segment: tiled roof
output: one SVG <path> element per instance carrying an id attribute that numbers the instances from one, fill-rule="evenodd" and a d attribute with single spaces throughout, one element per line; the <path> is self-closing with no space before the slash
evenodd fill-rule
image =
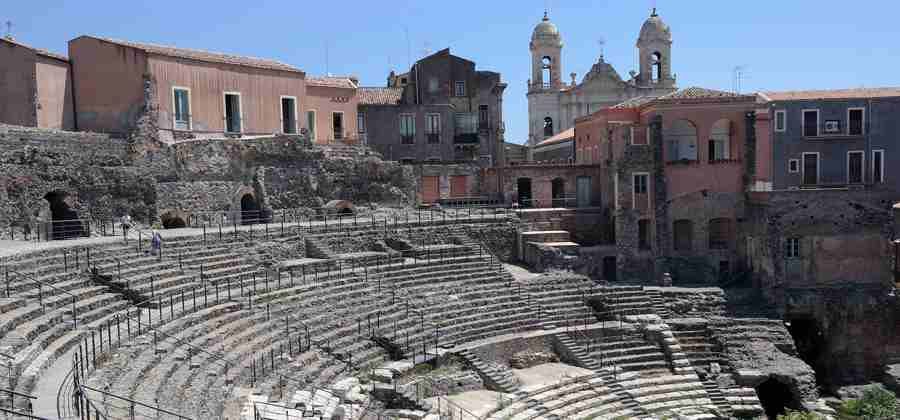
<path id="1" fill-rule="evenodd" d="M 691 88 L 682 89 L 657 98 L 658 101 L 698 100 L 708 99 L 741 100 L 746 100 L 755 99 L 755 95 L 747 95 L 697 87 L 689 87 Z"/>
<path id="2" fill-rule="evenodd" d="M 641 97 L 632 98 L 618 104 L 614 105 L 609 108 L 613 109 L 625 109 L 638 108 L 643 105 L 655 99 L 654 97 L 644 96 L 639 96 Z"/>
<path id="3" fill-rule="evenodd" d="M 896 97 L 900 96 L 900 87 L 882 87 L 880 88 L 867 88 L 824 90 L 790 91 L 776 92 L 761 92 L 760 96 L 770 101 L 806 100 L 829 99 L 861 99 L 883 97 Z"/>
<path id="4" fill-rule="evenodd" d="M 324 77 L 307 77 L 306 82 L 307 86 L 330 87 L 339 88 L 356 89 L 357 87 L 356 83 L 351 78 L 347 77 L 326 76 Z"/>
<path id="5" fill-rule="evenodd" d="M 291 72 L 305 74 L 302 70 L 293 66 L 273 60 L 242 56 L 213 52 L 149 44 L 118 40 L 89 36 L 84 36 L 86 37 L 100 40 L 106 42 L 140 50 L 150 54 L 207 62 L 233 65 L 272 70 Z"/>
<path id="6" fill-rule="evenodd" d="M 402 96 L 403 88 L 399 87 L 362 87 L 358 89 L 358 97 L 360 105 L 397 105 L 400 101 Z"/>
<path id="7" fill-rule="evenodd" d="M 55 59 L 63 61 L 68 61 L 66 56 L 55 53 L 45 50 L 37 48 L 32 47 L 17 41 L 15 39 L 7 37 L 0 37 L 0 41 L 3 41 L 14 45 L 33 50 L 36 54 Z"/>
<path id="8" fill-rule="evenodd" d="M 563 131 L 538 143 L 535 147 L 541 147 L 561 143 L 572 140 L 574 137 L 574 127 Z"/>

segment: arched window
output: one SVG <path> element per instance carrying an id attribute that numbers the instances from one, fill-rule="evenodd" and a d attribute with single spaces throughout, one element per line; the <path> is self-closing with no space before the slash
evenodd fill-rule
<path id="1" fill-rule="evenodd" d="M 684 119 L 674 121 L 665 136 L 668 149 L 667 157 L 669 161 L 692 161 L 697 160 L 697 130 L 693 123 Z"/>
<path id="2" fill-rule="evenodd" d="M 662 73 L 662 56 L 660 52 L 653 52 L 650 57 L 651 69 L 651 81 L 654 83 L 659 83 Z"/>
<path id="3" fill-rule="evenodd" d="M 565 198 L 565 180 L 561 178 L 556 178 L 551 181 L 551 187 L 552 207 L 566 207 Z"/>
<path id="4" fill-rule="evenodd" d="M 723 119 L 716 122 L 713 126 L 711 130 L 708 146 L 708 160 L 711 161 L 731 159 L 730 148 L 730 142 L 731 120 Z"/>
<path id="5" fill-rule="evenodd" d="M 544 134 L 545 137 L 549 137 L 553 135 L 554 133 L 553 125 L 553 121 L 551 117 L 546 117 L 544 120 L 544 124 L 543 128 Z"/>
<path id="6" fill-rule="evenodd" d="M 544 56 L 541 63 L 542 67 L 541 66 L 542 71 L 541 75 L 542 79 L 542 83 L 543 87 L 548 88 L 551 86 L 551 81 L 552 59 L 548 56 Z"/>
<path id="7" fill-rule="evenodd" d="M 709 249 L 729 249 L 730 245 L 733 241 L 734 232 L 732 220 L 727 218 L 718 218 L 709 220 L 709 226 L 708 230 L 709 236 Z"/>
<path id="8" fill-rule="evenodd" d="M 688 251 L 692 250 L 693 240 L 693 222 L 690 220 L 686 220 L 676 220 L 673 224 L 673 246 L 676 251 Z"/>

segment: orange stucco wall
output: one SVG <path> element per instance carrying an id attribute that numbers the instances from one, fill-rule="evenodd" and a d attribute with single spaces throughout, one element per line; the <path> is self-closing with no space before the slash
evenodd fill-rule
<path id="1" fill-rule="evenodd" d="M 34 84 L 36 55 L 33 50 L 6 42 L 0 42 L 0 99 L 0 122 L 11 124 L 27 126 L 35 126 Z"/>
<path id="2" fill-rule="evenodd" d="M 303 109 L 302 126 L 308 129 L 306 112 L 312 110 L 316 111 L 316 142 L 322 143 L 331 142 L 335 140 L 332 117 L 333 112 L 343 112 L 343 138 L 347 141 L 354 141 L 358 138 L 357 125 L 357 110 L 358 98 L 354 89 L 314 86 L 307 86 L 306 93 L 307 97 Z"/>
<path id="3" fill-rule="evenodd" d="M 303 120 L 301 110 L 305 100 L 304 74 L 208 63 L 153 55 L 148 58 L 149 69 L 155 80 L 159 101 L 159 127 L 165 131 L 173 130 L 173 87 L 182 87 L 190 89 L 191 132 L 199 133 L 222 133 L 225 129 L 225 113 L 224 92 L 239 92 L 243 134 L 270 134 L 282 131 L 281 96 L 296 97 L 297 119 L 301 124 Z"/>
<path id="4" fill-rule="evenodd" d="M 68 45 L 74 90 L 77 124 L 78 130 L 122 133 L 128 131 L 136 120 L 143 108 L 143 76 L 147 70 L 147 57 L 143 52 L 87 37 L 80 37 L 69 41 Z"/>
<path id="5" fill-rule="evenodd" d="M 72 81 L 68 63 L 58 60 L 38 55 L 35 67 L 38 103 L 37 116 L 37 123 L 39 127 L 70 130 L 74 128 L 74 117 L 72 91 Z"/>

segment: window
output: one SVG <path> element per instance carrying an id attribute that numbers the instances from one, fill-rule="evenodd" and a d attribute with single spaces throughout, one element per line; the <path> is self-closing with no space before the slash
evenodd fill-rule
<path id="1" fill-rule="evenodd" d="M 455 83 L 455 87 L 454 96 L 461 97 L 467 96 L 466 95 L 466 85 L 465 81 L 456 81 Z"/>
<path id="2" fill-rule="evenodd" d="M 803 118 L 803 136 L 808 137 L 815 137 L 819 136 L 819 110 L 805 110 L 802 112 Z"/>
<path id="3" fill-rule="evenodd" d="M 664 137 L 668 139 L 668 161 L 697 161 L 697 128 L 692 122 L 682 119 L 674 122 L 669 131 Z"/>
<path id="4" fill-rule="evenodd" d="M 414 115 L 410 114 L 401 114 L 399 118 L 401 141 L 402 144 L 414 144 L 415 131 L 415 122 Z"/>
<path id="5" fill-rule="evenodd" d="M 873 150 L 872 155 L 872 183 L 884 183 L 884 150 Z"/>
<path id="6" fill-rule="evenodd" d="M 544 137 L 548 137 L 552 136 L 554 131 L 553 128 L 553 122 L 552 118 L 548 117 L 545 117 L 544 122 L 543 129 L 543 133 Z"/>
<path id="7" fill-rule="evenodd" d="M 633 135 L 633 126 L 624 126 L 620 128 L 621 136 L 623 144 L 628 145 L 632 145 Z"/>
<path id="8" fill-rule="evenodd" d="M 788 163 L 788 172 L 791 173 L 796 173 L 800 172 L 799 167 L 799 160 L 797 159 L 790 159 Z"/>
<path id="9" fill-rule="evenodd" d="M 343 129 L 344 128 L 343 121 L 343 112 L 333 112 L 333 131 L 335 140 L 342 140 L 344 136 Z"/>
<path id="10" fill-rule="evenodd" d="M 434 93 L 438 91 L 439 89 L 439 82 L 437 78 L 432 77 L 428 79 L 428 92 L 430 93 Z"/>
<path id="11" fill-rule="evenodd" d="M 364 113 L 358 113 L 357 115 L 357 119 L 358 133 L 362 134 L 366 133 L 366 114 Z"/>
<path id="12" fill-rule="evenodd" d="M 175 87 L 173 90 L 173 129 L 187 131 L 191 130 L 190 96 L 190 90 L 186 88 L 181 88 Z"/>
<path id="13" fill-rule="evenodd" d="M 473 113 L 456 113 L 454 117 L 455 117 L 455 129 L 457 135 L 464 134 L 477 134 L 477 116 Z"/>
<path id="14" fill-rule="evenodd" d="M 282 133 L 289 134 L 296 134 L 297 132 L 296 97 L 282 96 L 281 99 L 281 113 Z"/>
<path id="15" fill-rule="evenodd" d="M 315 142 L 317 138 L 317 127 L 316 110 L 308 110 L 307 113 L 307 128 L 309 132 L 308 134 L 311 141 Z"/>
<path id="16" fill-rule="evenodd" d="M 803 153 L 802 157 L 803 161 L 802 170 L 802 183 L 805 185 L 816 185 L 819 181 L 819 153 L 815 152 L 811 153 Z"/>
<path id="17" fill-rule="evenodd" d="M 232 93 L 226 92 L 224 95 L 224 105 L 225 113 L 224 117 L 225 121 L 225 132 L 230 133 L 240 133 L 242 129 L 241 106 L 240 93 Z"/>
<path id="18" fill-rule="evenodd" d="M 710 162 L 721 160 L 725 160 L 730 158 L 729 146 L 730 140 L 731 122 L 728 120 L 719 120 L 712 126 L 708 147 L 708 158 Z"/>
<path id="19" fill-rule="evenodd" d="M 649 178 L 647 174 L 634 174 L 633 179 L 634 194 L 647 194 L 648 190 L 648 178 Z"/>
<path id="20" fill-rule="evenodd" d="M 427 142 L 433 144 L 440 143 L 441 125 L 440 114 L 425 114 L 425 121 L 426 125 L 425 127 L 425 131 L 427 138 Z"/>
<path id="21" fill-rule="evenodd" d="M 786 238 L 784 242 L 784 257 L 788 259 L 795 259 L 801 257 L 800 252 L 800 238 L 796 237 Z"/>
<path id="22" fill-rule="evenodd" d="M 775 132 L 786 132 L 786 110 L 776 110 L 775 113 Z"/>
<path id="23" fill-rule="evenodd" d="M 709 249 L 729 249 L 731 243 L 733 238 L 733 231 L 731 219 L 723 218 L 717 218 L 709 221 L 708 233 L 709 235 Z"/>
<path id="24" fill-rule="evenodd" d="M 852 184 L 855 183 L 861 183 L 865 180 L 863 178 L 864 166 L 864 151 L 851 151 L 847 153 L 847 182 Z"/>
<path id="25" fill-rule="evenodd" d="M 693 222 L 689 220 L 676 220 L 673 224 L 673 245 L 675 250 L 680 251 L 688 251 L 692 250 L 693 238 Z"/>
<path id="26" fill-rule="evenodd" d="M 650 249 L 650 221 L 647 219 L 643 219 L 638 221 L 639 235 L 639 249 L 644 250 Z"/>
<path id="27" fill-rule="evenodd" d="M 489 109 L 488 105 L 479 105 L 479 129 L 490 129 L 490 118 Z"/>
<path id="28" fill-rule="evenodd" d="M 541 77 L 541 86 L 544 88 L 548 88 L 551 86 L 552 70 L 552 60 L 549 56 L 545 56 L 542 58 Z"/>
<path id="29" fill-rule="evenodd" d="M 651 81 L 654 83 L 658 83 L 661 77 L 662 71 L 662 56 L 660 52 L 653 52 L 650 58 L 651 68 Z"/>
<path id="30" fill-rule="evenodd" d="M 847 135 L 863 135 L 865 130 L 864 125 L 864 108 L 849 108 L 848 111 L 848 116 Z"/>

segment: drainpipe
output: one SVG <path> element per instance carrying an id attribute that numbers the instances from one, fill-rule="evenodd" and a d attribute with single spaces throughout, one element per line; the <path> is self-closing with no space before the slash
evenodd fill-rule
<path id="1" fill-rule="evenodd" d="M 865 123 L 863 128 L 865 140 L 865 154 L 863 158 L 863 162 L 868 162 L 868 166 L 873 169 L 869 171 L 864 172 L 863 179 L 865 179 L 866 173 L 874 175 L 874 167 L 872 160 L 872 150 L 870 132 L 870 125 L 872 105 L 872 100 L 870 97 L 866 102 L 867 104 L 863 116 Z M 874 185 L 874 181 L 873 177 L 870 177 L 870 183 Z M 865 164 L 863 170 L 866 171 Z M 882 164 L 884 159 L 882 155 Z"/>

